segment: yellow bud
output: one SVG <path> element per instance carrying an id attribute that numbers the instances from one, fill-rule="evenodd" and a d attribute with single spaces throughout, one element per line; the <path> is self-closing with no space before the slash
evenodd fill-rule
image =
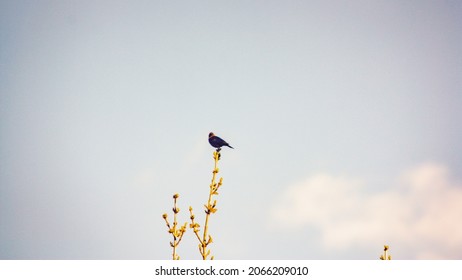
<path id="1" fill-rule="evenodd" d="M 168 215 L 165 213 L 162 215 L 163 219 L 167 219 Z"/>
<path id="2" fill-rule="evenodd" d="M 173 195 L 173 198 L 176 199 L 179 197 L 179 194 L 177 193 Z"/>

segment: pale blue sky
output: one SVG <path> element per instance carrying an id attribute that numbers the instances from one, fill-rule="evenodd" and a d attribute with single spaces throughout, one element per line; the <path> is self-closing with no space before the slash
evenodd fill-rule
<path id="1" fill-rule="evenodd" d="M 211 130 L 229 142 L 236 150 L 223 149 L 220 165 L 224 183 L 218 199 L 218 213 L 211 218 L 212 251 L 217 259 L 377 259 L 384 243 L 389 243 L 396 258 L 460 258 L 462 207 L 457 206 L 462 198 L 462 127 L 462 5 L 460 1 L 0 1 L 0 259 L 161 259 L 170 257 L 169 237 L 161 215 L 171 209 L 172 193 L 180 193 L 181 220 L 188 221 L 187 207 L 194 206 L 200 223 L 211 176 L 213 149 L 208 145 L 207 136 Z M 183 259 L 200 259 L 192 232 L 188 232 L 178 252 Z M 377 213 L 370 209 L 382 207 L 393 210 Z"/>

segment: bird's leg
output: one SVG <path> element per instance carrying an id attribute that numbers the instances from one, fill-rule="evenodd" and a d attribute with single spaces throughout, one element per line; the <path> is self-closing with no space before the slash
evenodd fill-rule
<path id="1" fill-rule="evenodd" d="M 221 147 L 220 147 L 215 150 L 218 152 L 220 152 L 221 151 Z"/>

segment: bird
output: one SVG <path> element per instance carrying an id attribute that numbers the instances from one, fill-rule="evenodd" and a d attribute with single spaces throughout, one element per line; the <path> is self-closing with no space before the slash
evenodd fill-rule
<path id="1" fill-rule="evenodd" d="M 209 136 L 208 140 L 211 146 L 212 146 L 218 150 L 219 152 L 221 149 L 221 147 L 226 146 L 230 148 L 235 149 L 231 146 L 225 141 L 219 137 L 217 136 L 212 132 L 210 132 L 208 138 Z"/>

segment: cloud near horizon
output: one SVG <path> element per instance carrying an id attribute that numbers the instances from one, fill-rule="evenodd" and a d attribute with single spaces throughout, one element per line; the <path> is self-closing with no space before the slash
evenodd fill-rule
<path id="1" fill-rule="evenodd" d="M 436 163 L 425 163 L 402 173 L 397 184 L 381 191 L 369 191 L 366 182 L 359 179 L 323 174 L 314 175 L 304 181 L 286 188 L 271 211 L 272 224 L 286 229 L 297 230 L 304 228 L 312 228 L 320 233 L 322 246 L 328 251 L 340 251 L 352 249 L 378 247 L 389 242 L 393 256 L 398 259 L 462 259 L 462 244 L 462 186 L 459 181 L 453 180 L 447 167 Z"/>

